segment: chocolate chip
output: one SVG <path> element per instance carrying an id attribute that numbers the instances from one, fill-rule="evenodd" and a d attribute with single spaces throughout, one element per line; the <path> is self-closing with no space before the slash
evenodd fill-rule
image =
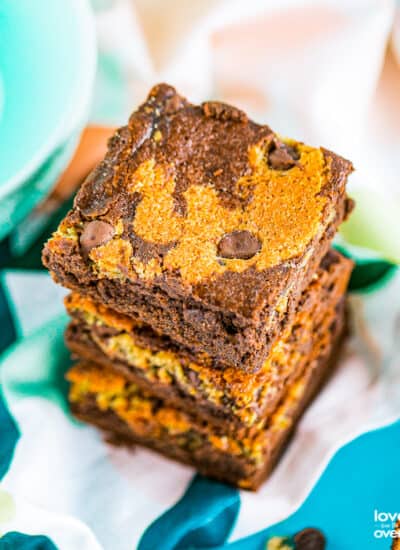
<path id="1" fill-rule="evenodd" d="M 213 118 L 222 121 L 232 121 L 236 122 L 245 123 L 248 121 L 247 115 L 242 111 L 230 105 L 226 104 L 216 101 L 210 101 L 202 104 L 202 109 L 205 116 L 209 118 Z"/>
<path id="2" fill-rule="evenodd" d="M 326 546 L 326 541 L 325 537 L 322 532 L 317 529 L 313 528 L 306 528 L 294 535 L 295 549 L 298 550 L 324 550 Z"/>
<path id="3" fill-rule="evenodd" d="M 188 369 L 185 369 L 185 374 L 189 380 L 192 386 L 196 387 L 194 388 L 199 388 L 201 385 L 201 381 L 199 375 L 196 371 Z"/>
<path id="4" fill-rule="evenodd" d="M 233 259 L 250 259 L 261 250 L 261 243 L 253 234 L 245 230 L 240 231 L 234 231 L 225 235 L 220 241 L 218 245 L 218 255 L 224 258 Z"/>
<path id="5" fill-rule="evenodd" d="M 177 94 L 174 94 L 169 98 L 165 100 L 164 112 L 167 114 L 171 114 L 176 112 L 181 109 L 182 109 L 187 105 L 187 101 L 182 97 Z"/>
<path id="6" fill-rule="evenodd" d="M 118 158 L 118 155 L 127 147 L 129 143 L 131 138 L 131 134 L 130 130 L 128 126 L 125 126 L 118 129 L 114 134 L 108 141 L 109 155 L 113 160 Z"/>
<path id="7" fill-rule="evenodd" d="M 109 210 L 112 199 L 112 182 L 114 174 L 113 168 L 105 162 L 102 162 L 88 175 L 80 189 L 75 199 L 74 204 L 82 213 L 86 217 L 96 217 L 104 214 Z"/>
<path id="8" fill-rule="evenodd" d="M 105 244 L 113 238 L 114 234 L 114 230 L 113 226 L 106 222 L 98 220 L 95 220 L 88 223 L 85 228 L 80 237 L 80 244 L 85 255 L 89 253 L 91 249 Z"/>
<path id="9" fill-rule="evenodd" d="M 294 147 L 288 146 L 284 144 L 278 144 L 278 145 L 274 143 L 269 151 L 268 156 L 268 163 L 271 168 L 275 170 L 288 170 L 296 165 L 298 160 L 300 157 L 298 151 Z"/>
<path id="10" fill-rule="evenodd" d="M 150 138 L 153 131 L 154 118 L 152 114 L 144 113 L 140 112 L 138 113 L 134 113 L 130 118 L 129 123 L 129 127 L 132 137 L 131 150 L 131 154 L 135 154 L 137 150 L 139 150 L 146 140 Z"/>

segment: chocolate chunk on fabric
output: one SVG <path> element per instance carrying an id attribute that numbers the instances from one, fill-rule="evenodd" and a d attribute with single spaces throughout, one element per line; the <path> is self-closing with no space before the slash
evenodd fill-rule
<path id="1" fill-rule="evenodd" d="M 326 546 L 326 541 L 325 537 L 321 531 L 317 529 L 313 528 L 306 528 L 299 532 L 294 537 L 295 546 L 296 550 L 324 550 Z"/>

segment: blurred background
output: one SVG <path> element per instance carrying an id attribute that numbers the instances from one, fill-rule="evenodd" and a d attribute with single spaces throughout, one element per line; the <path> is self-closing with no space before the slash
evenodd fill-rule
<path id="1" fill-rule="evenodd" d="M 316 145 L 322 145 L 352 160 L 357 170 L 350 182 L 350 191 L 357 201 L 357 209 L 341 232 L 344 243 L 363 247 L 360 257 L 382 258 L 395 262 L 400 261 L 400 189 L 398 181 L 400 162 L 400 9 L 394 0 L 139 0 L 52 0 L 39 2 L 3 0 L 0 10 L 0 28 L 3 39 L 0 51 L 0 238 L 6 238 L 2 253 L 18 263 L 18 257 L 25 256 L 39 237 L 49 233 L 49 221 L 104 153 L 106 140 L 115 126 L 122 125 L 156 82 L 167 81 L 194 102 L 212 98 L 232 103 L 246 110 L 256 121 L 267 123 L 277 132 Z"/>

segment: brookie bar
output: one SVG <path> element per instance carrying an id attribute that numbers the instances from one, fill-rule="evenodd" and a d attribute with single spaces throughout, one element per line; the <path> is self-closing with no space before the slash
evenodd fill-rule
<path id="1" fill-rule="evenodd" d="M 131 117 L 128 125 L 120 129 L 110 141 L 106 158 L 84 182 L 75 199 L 74 206 L 45 247 L 43 260 L 57 282 L 152 327 L 156 331 L 198 354 L 207 354 L 221 364 L 254 373 L 262 367 L 274 342 L 283 330 L 292 323 L 301 296 L 328 250 L 335 231 L 353 206 L 345 192 L 346 177 L 352 170 L 351 163 L 328 151 L 277 136 L 269 127 L 256 124 L 236 108 L 217 102 L 207 102 L 197 106 L 190 104 L 170 86 L 160 85 L 152 89 L 146 101 Z"/>

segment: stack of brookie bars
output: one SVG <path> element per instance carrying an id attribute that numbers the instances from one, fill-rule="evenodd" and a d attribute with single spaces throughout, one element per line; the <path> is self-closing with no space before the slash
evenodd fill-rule
<path id="1" fill-rule="evenodd" d="M 72 319 L 66 333 L 67 344 L 79 362 L 68 372 L 71 408 L 77 417 L 101 428 L 119 442 L 144 445 L 197 468 L 202 473 L 247 489 L 256 489 L 271 470 L 305 408 L 318 389 L 334 360 L 345 326 L 345 291 L 353 264 L 330 247 L 337 228 L 353 208 L 344 186 L 353 165 L 331 152 L 279 137 L 268 127 L 254 123 L 240 110 L 215 101 L 193 106 L 166 84 L 152 89 L 146 101 L 110 141 L 106 157 L 83 184 L 70 211 L 44 249 L 44 262 L 57 282 L 74 291 L 66 298 L 66 308 Z"/>

